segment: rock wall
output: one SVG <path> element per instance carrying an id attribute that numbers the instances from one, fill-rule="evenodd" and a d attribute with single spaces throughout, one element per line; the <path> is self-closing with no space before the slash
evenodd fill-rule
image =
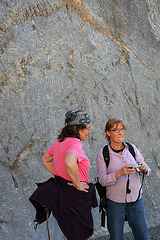
<path id="1" fill-rule="evenodd" d="M 160 154 L 159 150 L 160 142 L 160 29 L 160 3 L 155 0 L 135 1 L 87 0 L 31 0 L 23 1 L 2 0 L 0 10 L 1 14 L 0 27 L 1 36 L 0 49 L 1 56 L 0 60 L 1 66 L 0 94 L 1 114 L 0 148 L 1 152 L 0 163 L 0 185 L 1 197 L 0 238 L 14 240 L 47 239 L 46 223 L 42 224 L 35 232 L 33 225 L 35 214 L 34 210 L 28 199 L 36 187 L 35 182 L 44 181 L 51 177 L 41 162 L 41 156 L 53 143 L 64 124 L 64 115 L 66 111 L 75 108 L 83 108 L 90 114 L 92 121 L 92 132 L 87 141 L 83 143 L 85 151 L 91 162 L 90 178 L 93 183 L 96 176 L 96 156 L 99 149 L 106 143 L 104 129 L 106 121 L 111 117 L 121 118 L 125 123 L 127 128 L 125 140 L 134 143 L 140 150 L 148 164 L 152 169 L 152 175 L 144 182 L 143 198 L 146 211 L 147 224 L 154 227 L 160 223 L 160 196 L 159 192 L 160 174 Z M 97 208 L 93 211 L 96 233 L 100 235 L 105 234 L 100 227 L 100 215 Z M 55 235 L 51 217 L 49 221 L 51 236 Z M 127 225 L 125 231 L 129 231 Z"/>

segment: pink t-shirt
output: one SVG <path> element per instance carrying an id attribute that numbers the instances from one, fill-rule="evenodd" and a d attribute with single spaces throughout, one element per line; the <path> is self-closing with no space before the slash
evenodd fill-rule
<path id="1" fill-rule="evenodd" d="M 90 164 L 89 160 L 85 154 L 83 150 L 83 146 L 81 141 L 79 140 L 80 139 L 67 137 L 64 141 L 60 142 L 57 139 L 54 143 L 53 146 L 48 149 L 47 152 L 49 155 L 53 155 L 53 175 L 62 177 L 63 178 L 70 181 L 70 179 L 65 168 L 64 160 L 67 152 L 72 152 L 76 154 L 78 159 L 77 162 L 79 171 L 79 175 L 80 181 L 84 181 L 89 183 L 89 170 Z"/>

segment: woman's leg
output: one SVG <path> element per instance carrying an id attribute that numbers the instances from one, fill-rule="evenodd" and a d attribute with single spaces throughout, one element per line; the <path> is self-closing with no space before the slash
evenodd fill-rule
<path id="1" fill-rule="evenodd" d="M 128 222 L 132 230 L 134 237 L 135 240 L 148 240 L 149 238 L 148 230 L 146 222 L 142 198 L 135 203 L 131 203 L 127 206 L 127 210 Z"/>
<path id="2" fill-rule="evenodd" d="M 107 200 L 107 205 L 106 209 L 107 219 L 107 224 L 108 230 L 110 234 L 110 240 L 123 240 L 124 223 L 125 217 L 125 212 L 126 204 L 124 203 L 117 203 L 108 199 Z"/>

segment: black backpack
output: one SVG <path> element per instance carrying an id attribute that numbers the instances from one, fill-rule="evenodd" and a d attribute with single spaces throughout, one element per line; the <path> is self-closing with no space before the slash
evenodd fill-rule
<path id="1" fill-rule="evenodd" d="M 99 208 L 99 212 L 103 212 L 101 214 L 101 226 L 104 227 L 105 227 L 105 215 L 106 199 L 106 187 L 103 187 L 99 182 L 97 178 L 97 183 L 96 181 L 95 186 L 97 190 L 98 194 L 100 198 Z M 109 152 L 108 147 L 108 145 L 105 145 L 103 149 L 103 154 L 104 160 L 106 164 L 107 169 L 108 168 L 110 160 Z M 130 143 L 126 142 L 127 146 L 128 145 L 130 153 L 131 153 L 134 158 L 135 158 L 135 152 L 133 147 Z"/>

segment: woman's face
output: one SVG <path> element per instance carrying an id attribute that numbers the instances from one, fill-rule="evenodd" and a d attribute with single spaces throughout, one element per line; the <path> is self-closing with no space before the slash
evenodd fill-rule
<path id="1" fill-rule="evenodd" d="M 79 130 L 80 140 L 82 141 L 86 141 L 87 136 L 92 132 L 90 130 L 91 124 L 87 124 L 86 127 L 86 128 Z"/>
<path id="2" fill-rule="evenodd" d="M 110 141 L 116 143 L 122 143 L 124 139 L 124 130 L 123 126 L 119 123 L 118 125 L 116 124 L 108 131 L 106 131 L 106 134 L 110 137 Z"/>

